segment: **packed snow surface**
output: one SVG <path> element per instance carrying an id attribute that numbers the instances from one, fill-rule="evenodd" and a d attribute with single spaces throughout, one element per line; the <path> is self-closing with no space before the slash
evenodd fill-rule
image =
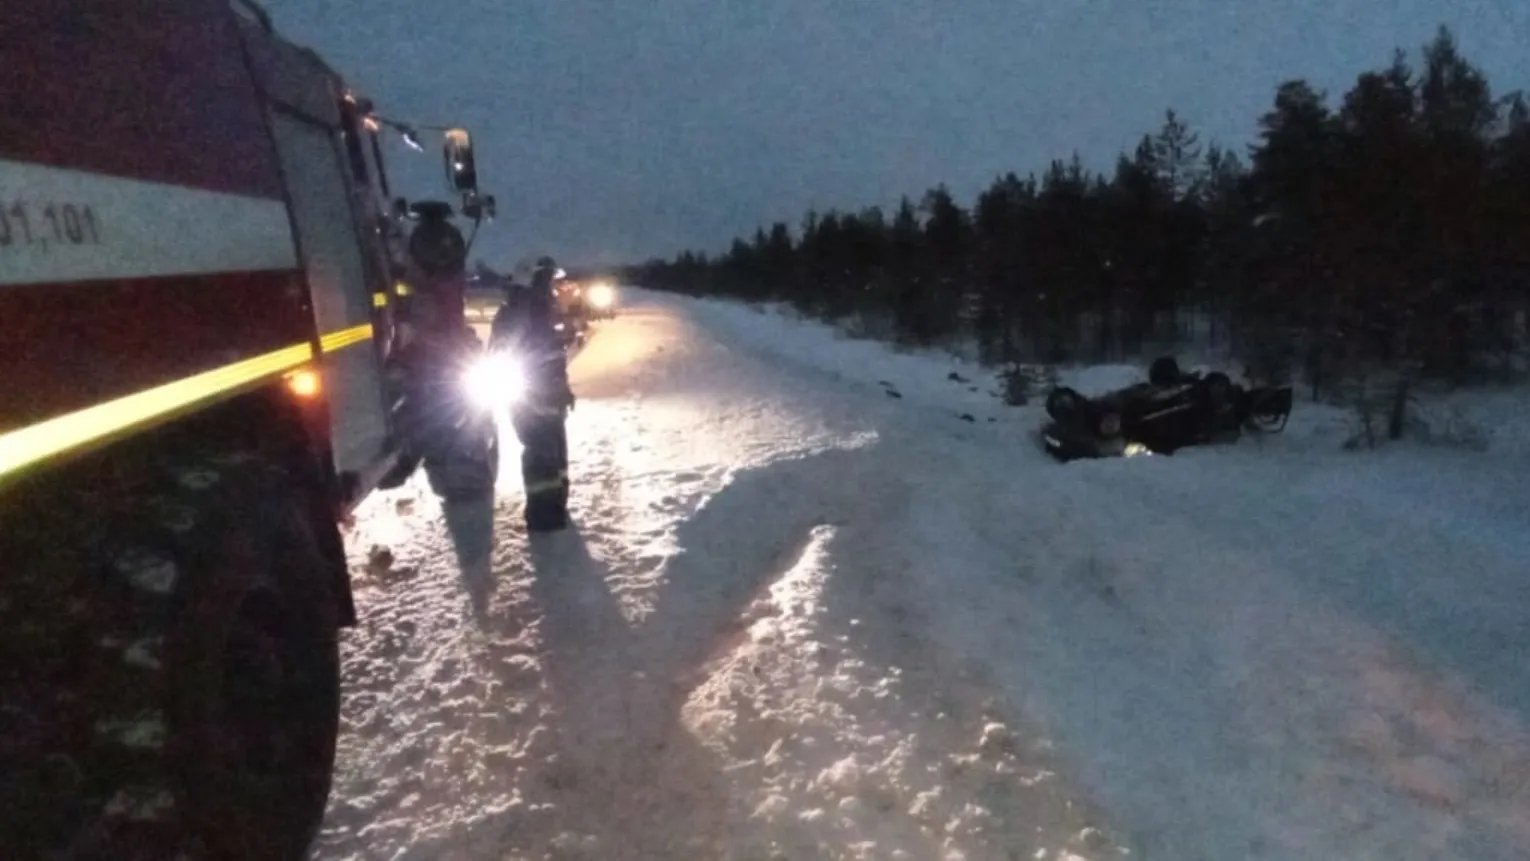
<path id="1" fill-rule="evenodd" d="M 572 368 L 580 401 L 570 421 L 576 529 L 530 538 L 521 526 L 517 447 L 509 444 L 494 507 L 444 509 L 422 482 L 368 500 L 348 536 L 361 622 L 346 638 L 343 746 L 319 859 L 1165 859 L 1530 859 L 1530 600 L 1530 496 L 1523 489 L 1530 448 L 1512 434 L 1527 425 L 1524 395 L 1503 392 L 1477 406 L 1499 432 L 1485 451 L 1424 444 L 1346 453 L 1347 417 L 1303 402 L 1285 435 L 1166 456 L 1055 464 L 1034 443 L 1040 408 L 1003 406 L 990 375 L 938 355 L 902 354 L 769 310 L 632 291 Z M 1142 379 L 1138 366 L 1064 370 L 1062 382 L 1093 392 Z"/>

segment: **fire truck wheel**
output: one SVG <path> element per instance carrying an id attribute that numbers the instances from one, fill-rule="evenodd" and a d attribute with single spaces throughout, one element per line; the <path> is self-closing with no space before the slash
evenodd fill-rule
<path id="1" fill-rule="evenodd" d="M 76 778 L 78 819 L 63 857 L 301 859 L 321 823 L 328 797 L 338 730 L 339 696 L 338 604 L 304 498 L 284 470 L 251 456 L 208 457 L 169 465 L 152 489 L 104 502 L 83 547 L 81 584 L 89 594 L 69 599 L 91 647 L 73 670 L 81 700 L 68 710 L 77 729 L 65 755 Z"/>
<path id="2" fill-rule="evenodd" d="M 301 859 L 322 821 L 328 797 L 338 734 L 339 698 L 338 603 L 330 573 L 312 530 L 311 510 L 283 470 L 267 468 L 230 473 L 216 505 L 206 506 L 205 547 L 191 561 L 171 644 L 170 727 L 173 759 L 180 767 L 185 825 L 211 857 Z"/>

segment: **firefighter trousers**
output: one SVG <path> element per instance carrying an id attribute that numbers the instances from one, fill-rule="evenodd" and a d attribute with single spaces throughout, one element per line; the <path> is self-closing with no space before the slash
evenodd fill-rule
<path id="1" fill-rule="evenodd" d="M 564 528 L 569 524 L 567 507 L 569 492 L 568 459 L 565 411 L 549 411 L 524 408 L 511 411 L 512 426 L 522 447 L 521 463 L 525 501 L 525 517 L 529 531 L 551 531 Z"/>

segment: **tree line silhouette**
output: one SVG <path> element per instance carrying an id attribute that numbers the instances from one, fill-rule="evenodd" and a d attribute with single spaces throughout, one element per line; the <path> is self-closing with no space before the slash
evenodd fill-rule
<path id="1" fill-rule="evenodd" d="M 1460 380 L 1509 368 L 1530 296 L 1530 103 L 1520 91 L 1496 98 L 1484 74 L 1463 57 L 1450 30 L 1441 26 L 1415 66 L 1400 49 L 1386 67 L 1361 74 L 1336 105 L 1303 79 L 1282 82 L 1246 156 L 1200 138 L 1174 110 L 1105 176 L 1087 171 L 1079 159 L 1052 162 L 1040 176 L 1001 175 L 966 209 L 941 185 L 916 203 L 905 197 L 890 215 L 879 208 L 808 213 L 797 230 L 778 222 L 737 240 L 720 256 L 692 251 L 626 268 L 625 278 L 640 285 L 692 294 L 788 302 L 805 313 L 925 346 L 971 336 L 988 362 L 1105 360 L 1177 343 L 1197 324 L 1260 376 L 1282 376 L 1299 367 L 1314 384 L 1357 366 L 1401 367 Z"/>

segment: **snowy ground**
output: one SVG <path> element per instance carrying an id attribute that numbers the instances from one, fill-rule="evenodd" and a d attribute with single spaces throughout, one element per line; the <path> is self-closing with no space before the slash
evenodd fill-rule
<path id="1" fill-rule="evenodd" d="M 494 510 L 445 510 L 418 484 L 370 500 L 349 537 L 362 622 L 347 638 L 343 745 L 329 819 L 316 859 L 1197 859 L 1530 858 L 1530 604 L 1530 499 L 1521 486 L 1530 451 L 1511 437 L 1530 410 L 1512 393 L 1485 407 L 1511 417 L 1487 453 L 1408 445 L 1370 454 L 1342 453 L 1343 416 L 1303 405 L 1284 436 L 1168 457 L 1055 465 L 1034 444 L 1037 408 L 1004 408 L 977 370 L 837 338 L 827 329 L 734 305 L 637 293 L 573 366 L 580 402 L 571 422 L 577 531 L 528 539 L 521 525 L 513 445 Z M 1081 388 L 1112 386 L 1140 369 L 1096 368 L 1068 375 Z"/>

